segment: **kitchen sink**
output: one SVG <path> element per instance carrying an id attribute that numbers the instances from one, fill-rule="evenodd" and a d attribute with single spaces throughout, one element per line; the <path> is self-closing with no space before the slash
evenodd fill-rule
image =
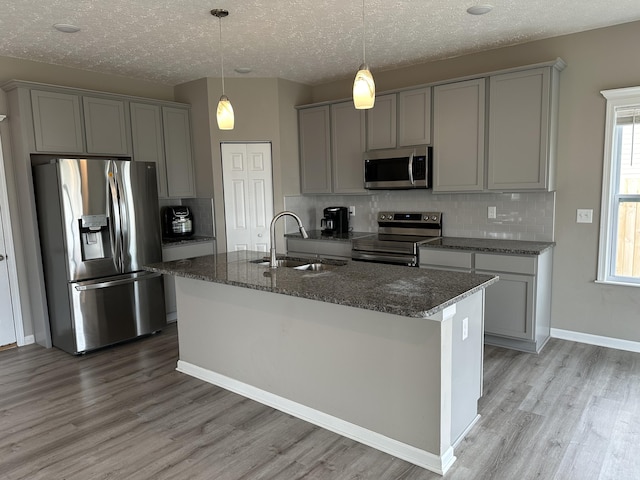
<path id="1" fill-rule="evenodd" d="M 332 270 L 340 266 L 346 265 L 346 262 L 336 261 L 331 260 L 320 263 L 321 262 L 313 262 L 309 260 L 293 259 L 284 258 L 276 260 L 277 266 L 278 267 L 292 268 L 296 270 L 309 271 L 325 271 Z M 262 266 L 269 267 L 270 263 L 268 259 L 259 259 L 249 262 Z"/>

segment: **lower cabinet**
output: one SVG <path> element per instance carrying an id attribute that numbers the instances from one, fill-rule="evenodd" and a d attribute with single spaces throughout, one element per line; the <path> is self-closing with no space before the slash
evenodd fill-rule
<path id="1" fill-rule="evenodd" d="M 292 237 L 286 237 L 287 249 L 287 254 L 291 256 L 314 257 L 340 259 L 351 259 L 351 240 L 339 241 L 317 240 Z"/>
<path id="2" fill-rule="evenodd" d="M 181 244 L 168 246 L 164 245 L 162 251 L 162 259 L 164 262 L 184 259 L 214 254 L 214 241 L 205 241 L 188 244 Z M 175 286 L 175 280 L 173 276 L 169 275 L 164 275 L 164 283 L 165 305 L 167 317 L 167 321 L 171 322 L 177 320 L 177 308 Z"/>
<path id="3" fill-rule="evenodd" d="M 422 247 L 420 251 L 420 267 L 472 272 L 499 276 L 500 280 L 485 290 L 485 343 L 535 353 L 539 352 L 550 337 L 552 254 L 551 248 L 538 255 L 516 255 L 444 250 Z"/>

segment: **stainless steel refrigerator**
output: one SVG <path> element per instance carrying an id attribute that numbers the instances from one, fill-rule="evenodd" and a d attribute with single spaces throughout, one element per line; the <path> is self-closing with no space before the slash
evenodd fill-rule
<path id="1" fill-rule="evenodd" d="M 52 341 L 54 346 L 73 354 L 82 353 L 158 331 L 166 325 L 163 283 L 160 275 L 142 270 L 144 264 L 162 261 L 161 232 L 154 163 L 104 158 L 54 158 L 33 155 L 32 160 L 37 213 Z"/>

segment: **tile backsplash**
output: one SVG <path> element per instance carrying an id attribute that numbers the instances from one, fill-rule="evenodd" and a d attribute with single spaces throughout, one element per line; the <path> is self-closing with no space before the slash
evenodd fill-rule
<path id="1" fill-rule="evenodd" d="M 215 226 L 213 212 L 213 202 L 212 198 L 186 198 L 182 199 L 160 199 L 159 204 L 161 208 L 166 206 L 177 205 L 182 205 L 187 206 L 191 209 L 194 219 L 195 234 L 201 236 L 208 236 L 215 237 Z"/>
<path id="2" fill-rule="evenodd" d="M 554 241 L 555 192 L 496 193 L 456 194 L 435 194 L 429 190 L 401 190 L 399 191 L 378 191 L 369 195 L 330 195 L 296 196 L 285 197 L 285 208 L 298 214 L 309 230 L 319 229 L 324 208 L 331 206 L 355 206 L 355 216 L 350 218 L 350 228 L 355 231 L 368 232 L 377 232 L 377 213 L 381 211 L 436 211 L 443 212 L 443 236 L 455 237 L 488 238 L 539 241 Z M 488 209 L 491 205 L 496 207 L 496 219 L 488 219 Z M 294 232 L 298 229 L 294 222 L 287 220 L 287 232 Z"/>

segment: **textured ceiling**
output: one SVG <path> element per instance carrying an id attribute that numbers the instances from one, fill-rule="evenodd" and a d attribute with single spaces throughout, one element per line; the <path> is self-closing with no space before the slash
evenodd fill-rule
<path id="1" fill-rule="evenodd" d="M 220 64 L 218 19 L 209 13 L 212 8 L 225 8 L 231 13 L 221 21 L 224 52 L 225 77 L 241 76 L 233 70 L 240 67 L 252 68 L 249 77 L 277 77 L 312 85 L 353 75 L 362 61 L 362 0 L 107 0 L 0 0 L 0 56 L 20 58 L 142 79 L 162 84 L 173 85 L 204 77 L 220 77 Z M 476 3 L 471 0 L 366 0 L 366 60 L 373 72 L 502 46 L 640 20 L 640 0 L 491 0 L 494 10 L 483 16 L 468 15 L 465 10 Z M 80 26 L 81 31 L 74 34 L 60 33 L 51 26 L 57 22 Z"/>

